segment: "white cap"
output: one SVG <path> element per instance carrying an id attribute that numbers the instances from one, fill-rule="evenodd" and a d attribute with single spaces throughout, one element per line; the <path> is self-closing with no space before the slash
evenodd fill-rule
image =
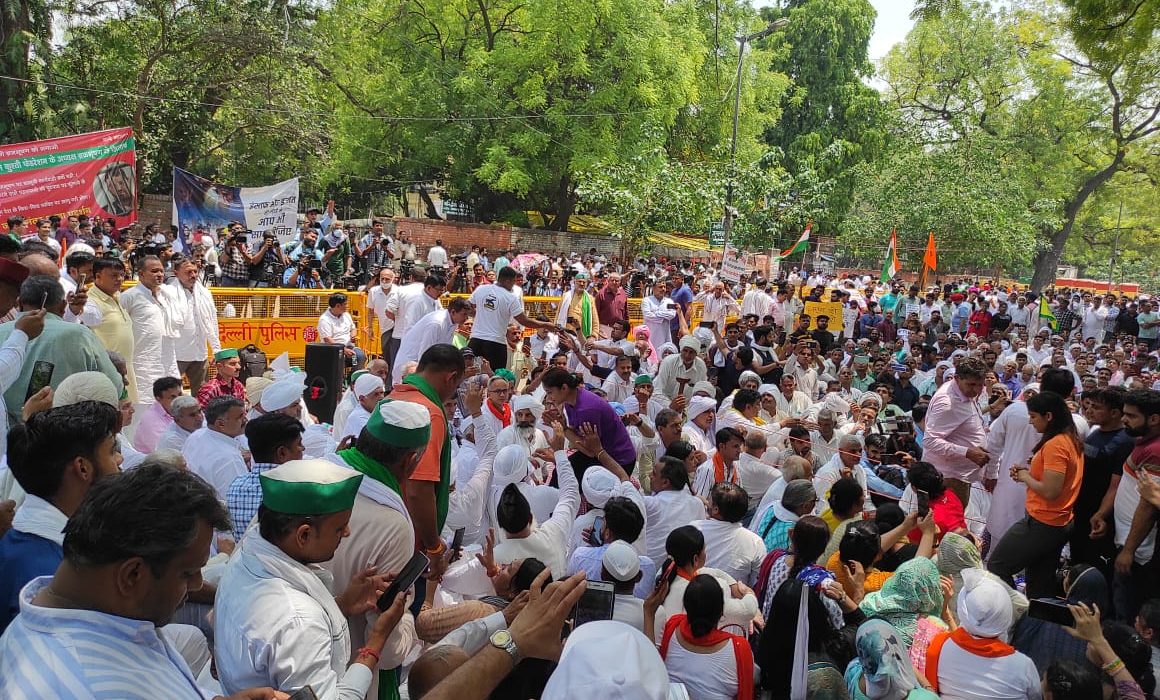
<path id="1" fill-rule="evenodd" d="M 640 571 L 640 562 L 637 553 L 630 545 L 623 541 L 617 540 L 610 544 L 603 555 L 602 562 L 604 568 L 616 581 L 627 582 L 634 580 Z"/>
<path id="2" fill-rule="evenodd" d="M 679 346 L 681 350 L 688 348 L 693 349 L 695 352 L 700 353 L 702 348 L 701 343 L 698 339 L 690 334 L 682 337 L 679 343 Z"/>
<path id="3" fill-rule="evenodd" d="M 384 388 L 383 380 L 379 377 L 369 373 L 358 376 L 353 386 L 353 391 L 355 396 L 360 399 L 371 394 L 375 391 Z"/>
<path id="4" fill-rule="evenodd" d="M 705 380 L 701 380 L 693 385 L 693 393 L 696 394 L 701 393 L 710 398 L 715 398 L 716 394 L 716 388 L 712 383 Z"/>
<path id="5" fill-rule="evenodd" d="M 303 397 L 305 373 L 292 373 L 270 384 L 262 390 L 260 404 L 265 411 L 276 411 L 288 407 Z"/>
<path id="6" fill-rule="evenodd" d="M 551 675 L 541 696 L 542 700 L 569 700 L 580 697 L 595 697 L 604 700 L 669 700 L 672 696 L 667 672 L 656 646 L 642 632 L 622 622 L 609 620 L 591 622 L 581 625 L 569 636 L 556 669 Z"/>

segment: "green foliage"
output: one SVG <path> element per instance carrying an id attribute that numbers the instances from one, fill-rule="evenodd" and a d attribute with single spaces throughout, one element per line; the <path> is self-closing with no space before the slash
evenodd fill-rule
<path id="1" fill-rule="evenodd" d="M 1156 40 L 1142 40 L 1136 17 L 1117 27 L 1106 24 L 1111 17 L 1091 12 L 1090 4 L 1102 9 L 1106 3 L 1031 1 L 1003 9 L 979 2 L 946 3 L 936 12 L 924 14 L 904 43 L 893 50 L 883 61 L 886 97 L 897 116 L 896 132 L 914 138 L 919 160 L 945 175 L 946 188 L 905 177 L 901 189 L 875 185 L 879 172 L 867 173 L 858 207 L 867 212 L 889 212 L 894 202 L 902 201 L 918 211 L 939 212 L 938 221 L 959 221 L 962 207 L 971 211 L 971 221 L 958 233 L 973 243 L 987 222 L 1013 224 L 1019 246 L 1011 258 L 994 262 L 1019 266 L 1031 251 L 1036 288 L 1049 284 L 1073 230 L 1089 199 L 1119 171 L 1147 167 L 1140 161 L 1155 138 L 1160 73 Z M 846 226 L 846 241 L 857 235 L 857 225 Z M 976 171 L 958 170 L 953 163 L 980 168 Z M 1026 226 L 1035 227 L 1035 239 L 1026 238 Z M 1139 7 L 1151 6 L 1154 19 L 1156 2 L 1145 0 Z M 965 196 L 958 205 L 948 191 Z M 980 163 L 978 153 L 992 153 Z M 1004 212 L 992 208 L 997 200 Z"/>
<path id="2" fill-rule="evenodd" d="M 780 102 L 784 114 L 765 133 L 767 143 L 783 155 L 777 164 L 794 176 L 827 182 L 827 206 L 817 212 L 817 223 L 822 231 L 839 226 L 850 207 L 858 165 L 874 160 L 885 148 L 887 135 L 880 95 L 864 81 L 874 73 L 868 57 L 868 47 L 877 13 L 867 0 L 801 0 L 788 3 L 784 15 L 791 23 L 770 40 L 775 54 L 774 69 L 785 73 L 793 83 Z M 782 13 L 777 10 L 767 10 L 769 19 Z"/>

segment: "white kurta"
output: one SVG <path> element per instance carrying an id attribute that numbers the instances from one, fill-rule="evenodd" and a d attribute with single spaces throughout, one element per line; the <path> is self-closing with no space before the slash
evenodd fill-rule
<path id="1" fill-rule="evenodd" d="M 392 380 L 395 385 L 403 380 L 402 368 L 409 362 L 418 361 L 424 351 L 433 345 L 451 343 L 456 329 L 446 309 L 438 309 L 427 314 L 414 323 L 402 340 L 392 368 Z"/>
<path id="2" fill-rule="evenodd" d="M 574 472 L 568 460 L 567 453 L 562 450 L 556 453 L 557 470 L 561 487 L 558 502 L 550 518 L 541 521 L 540 526 L 535 526 L 527 538 L 507 539 L 495 546 L 494 556 L 496 564 L 506 564 L 519 559 L 534 557 L 541 561 L 553 572 L 566 570 L 569 535 L 580 504 L 579 486 Z"/>
<path id="3" fill-rule="evenodd" d="M 646 532 L 646 546 L 647 554 L 659 568 L 666 558 L 665 543 L 669 534 L 678 527 L 691 524 L 706 517 L 705 507 L 702 501 L 685 490 L 658 492 L 645 497 L 647 527 Z"/>
<path id="4" fill-rule="evenodd" d="M 370 669 L 360 664 L 350 664 L 351 648 L 350 632 L 323 578 L 327 573 L 315 566 L 307 566 L 291 559 L 275 546 L 261 538 L 256 528 L 251 528 L 244 537 L 239 551 L 232 558 L 220 582 L 215 607 L 215 661 L 224 692 L 233 693 L 246 688 L 267 686 L 294 690 L 310 684 L 320 700 L 360 700 L 366 696 L 372 677 Z"/>
<path id="5" fill-rule="evenodd" d="M 134 287 L 121 293 L 119 303 L 131 319 L 135 342 L 131 361 L 138 388 L 138 404 L 148 405 L 153 403 L 152 385 L 158 378 L 179 376 L 176 364 L 175 341 L 179 334 L 173 321 L 175 307 L 172 288 L 164 286 L 159 287 L 156 296 L 140 283 Z"/>
<path id="6" fill-rule="evenodd" d="M 657 299 L 655 295 L 648 295 L 641 300 L 641 311 L 644 322 L 650 333 L 650 341 L 655 349 L 671 341 L 671 322 L 676 316 L 677 312 L 675 308 L 668 308 L 669 304 L 676 304 L 667 298 Z"/>
<path id="7" fill-rule="evenodd" d="M 762 537 L 748 530 L 739 523 L 734 523 L 713 519 L 697 520 L 692 524 L 701 531 L 705 539 L 705 550 L 707 557 L 705 565 L 722 571 L 751 587 L 755 586 L 761 566 L 767 552 Z"/>
<path id="8" fill-rule="evenodd" d="M 691 367 L 686 366 L 682 357 L 678 354 L 664 359 L 661 363 L 657 375 L 654 379 L 654 388 L 656 392 L 669 399 L 676 398 L 681 388 L 680 380 L 684 380 L 684 394 L 686 398 L 691 399 L 693 395 L 693 387 L 696 383 L 707 380 L 707 369 L 703 360 L 699 357 L 694 358 L 693 363 Z"/>
<path id="9" fill-rule="evenodd" d="M 221 350 L 218 321 L 216 311 L 211 293 L 202 283 L 196 282 L 191 290 L 187 290 L 175 277 L 169 284 L 183 309 L 178 326 L 179 336 L 175 341 L 176 360 L 186 362 L 199 361 L 208 359 L 207 346 L 215 353 Z"/>
<path id="10" fill-rule="evenodd" d="M 201 477 L 213 486 L 221 500 L 225 501 L 229 487 L 234 479 L 247 473 L 248 469 L 242 457 L 239 444 L 232 438 L 208 427 L 193 432 L 185 442 L 182 453 L 191 471 Z"/>
<path id="11" fill-rule="evenodd" d="M 338 437 L 339 442 L 348 435 L 357 438 L 368 421 L 371 414 L 360 404 L 356 406 L 345 422 L 342 434 Z"/>

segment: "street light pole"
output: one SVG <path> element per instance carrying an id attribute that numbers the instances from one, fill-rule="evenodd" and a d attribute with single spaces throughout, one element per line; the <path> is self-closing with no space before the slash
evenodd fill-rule
<path id="1" fill-rule="evenodd" d="M 726 200 L 723 225 L 724 233 L 724 245 L 727 249 L 729 242 L 734 214 L 733 201 L 738 129 L 744 54 L 747 44 L 766 37 L 788 25 L 790 21 L 786 18 L 781 18 L 770 23 L 765 29 L 746 35 L 738 35 L 736 38 L 739 43 L 739 50 L 735 88 L 735 93 L 730 150 L 730 171 L 727 179 Z"/>

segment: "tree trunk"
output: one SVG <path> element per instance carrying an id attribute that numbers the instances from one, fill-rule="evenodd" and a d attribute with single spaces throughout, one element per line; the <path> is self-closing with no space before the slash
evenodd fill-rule
<path id="1" fill-rule="evenodd" d="M 425 206 L 426 210 L 425 218 L 440 220 L 443 218 L 439 214 L 436 207 L 424 185 L 419 185 L 418 191 L 419 195 Z"/>
<path id="2" fill-rule="evenodd" d="M 1034 258 L 1034 271 L 1030 287 L 1037 292 L 1052 284 L 1056 276 L 1056 270 L 1079 213 L 1089 197 L 1121 168 L 1126 152 L 1121 148 L 1116 153 L 1111 163 L 1085 180 L 1074 197 L 1065 208 L 1063 226 L 1051 235 L 1050 246 L 1037 252 Z"/>
<path id="3" fill-rule="evenodd" d="M 576 202 L 569 175 L 565 174 L 560 179 L 555 199 L 555 215 L 549 227 L 553 231 L 567 232 L 570 217 L 574 212 Z"/>

